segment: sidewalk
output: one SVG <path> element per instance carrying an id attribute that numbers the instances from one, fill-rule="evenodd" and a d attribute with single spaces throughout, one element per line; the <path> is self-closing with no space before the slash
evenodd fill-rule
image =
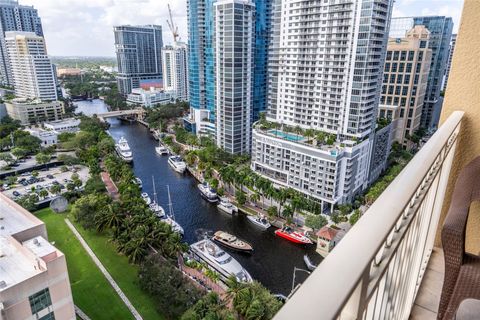
<path id="1" fill-rule="evenodd" d="M 74 234 L 93 261 L 97 266 L 125 304 L 132 314 L 136 320 L 144 320 L 120 288 L 113 278 L 106 269 L 86 242 L 71 222 L 67 219 L 65 219 L 66 224 L 71 230 Z"/>
<path id="2" fill-rule="evenodd" d="M 107 172 L 101 172 L 101 178 L 104 183 L 108 193 L 113 200 L 119 200 L 119 196 L 118 189 L 114 183 L 110 176 Z"/>

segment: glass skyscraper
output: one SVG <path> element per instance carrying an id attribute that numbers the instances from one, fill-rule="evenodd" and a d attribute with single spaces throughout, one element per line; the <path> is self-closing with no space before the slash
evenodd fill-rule
<path id="1" fill-rule="evenodd" d="M 453 27 L 453 23 L 452 18 L 443 16 L 428 16 L 420 17 L 411 17 L 393 18 L 391 23 L 390 32 L 390 37 L 400 38 L 405 36 L 406 31 L 410 30 L 414 25 L 424 25 L 430 32 L 429 48 L 432 49 L 432 57 L 425 98 L 425 103 L 422 112 L 421 126 L 425 128 L 435 128 L 438 124 L 438 120 L 441 109 L 441 102 L 440 95 L 443 78 L 446 71 L 450 44 Z"/>
<path id="2" fill-rule="evenodd" d="M 190 118 L 185 122 L 190 129 L 198 134 L 206 133 L 215 135 L 215 122 L 216 118 L 215 101 L 215 67 L 214 44 L 215 31 L 214 26 L 214 4 L 218 0 L 188 0 L 189 61 L 189 98 L 191 110 Z M 253 72 L 254 76 L 253 95 L 253 101 L 251 113 L 253 122 L 258 119 L 260 113 L 266 109 L 267 83 L 267 71 L 268 51 L 271 33 L 270 18 L 272 0 L 255 0 L 254 2 L 256 9 L 255 26 L 254 63 Z"/>

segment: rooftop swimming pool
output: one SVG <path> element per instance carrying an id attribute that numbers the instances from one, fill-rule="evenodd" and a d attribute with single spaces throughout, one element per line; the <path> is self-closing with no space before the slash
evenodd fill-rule
<path id="1" fill-rule="evenodd" d="M 305 140 L 305 137 L 298 135 L 294 133 L 287 133 L 279 130 L 273 129 L 271 130 L 269 130 L 268 133 L 269 133 L 283 139 L 294 142 L 300 142 Z"/>

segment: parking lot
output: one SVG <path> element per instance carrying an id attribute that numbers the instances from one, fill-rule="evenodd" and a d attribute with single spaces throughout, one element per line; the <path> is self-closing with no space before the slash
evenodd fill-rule
<path id="1" fill-rule="evenodd" d="M 67 167 L 68 171 L 63 172 L 61 167 L 56 167 L 46 170 L 37 171 L 38 175 L 35 177 L 29 172 L 17 176 L 17 183 L 9 185 L 5 182 L 2 188 L 4 194 L 13 199 L 17 199 L 29 194 L 36 193 L 41 201 L 56 196 L 55 191 L 55 185 L 58 185 L 61 193 L 67 191 L 67 185 L 73 183 L 72 176 L 73 174 L 77 174 L 83 186 L 87 179 L 88 179 L 89 171 L 87 167 L 79 165 Z"/>

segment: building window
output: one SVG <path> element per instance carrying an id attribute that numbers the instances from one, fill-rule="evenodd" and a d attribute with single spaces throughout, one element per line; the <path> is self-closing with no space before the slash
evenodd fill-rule
<path id="1" fill-rule="evenodd" d="M 29 297 L 30 307 L 31 305 L 32 314 L 36 314 L 42 310 L 52 305 L 51 299 L 48 288 L 46 288 L 34 294 Z"/>
<path id="2" fill-rule="evenodd" d="M 409 51 L 408 56 L 408 61 L 413 61 L 414 59 L 415 52 L 413 51 Z"/>
<path id="3" fill-rule="evenodd" d="M 53 312 L 50 312 L 50 313 L 38 319 L 41 320 L 55 320 L 55 317 Z"/>

